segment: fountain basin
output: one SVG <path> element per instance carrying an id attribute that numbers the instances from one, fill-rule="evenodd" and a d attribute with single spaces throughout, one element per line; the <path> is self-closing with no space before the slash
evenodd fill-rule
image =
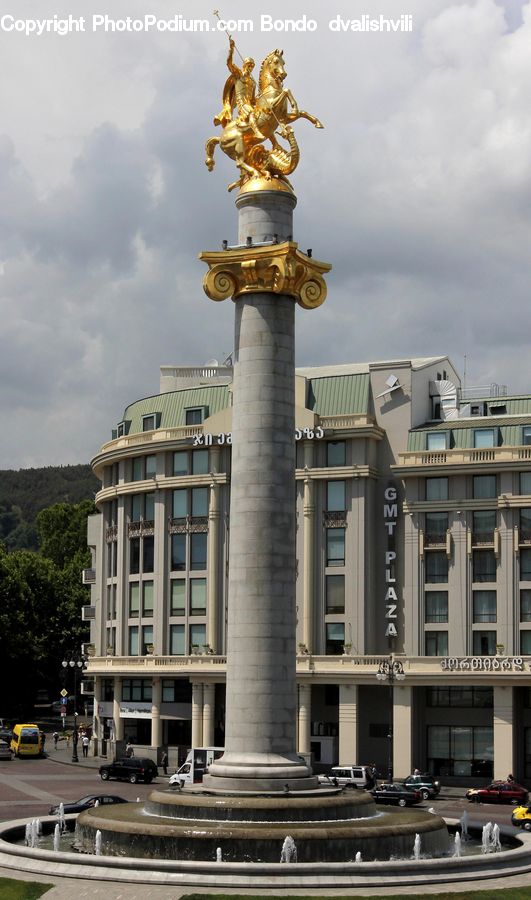
<path id="1" fill-rule="evenodd" d="M 421 834 L 423 852 L 434 858 L 448 853 L 449 839 L 444 819 L 423 810 L 413 809 L 379 812 L 370 793 L 349 791 L 311 791 L 287 796 L 222 796 L 196 791 L 171 792 L 154 790 L 144 805 L 133 804 L 87 810 L 79 815 L 76 827 L 75 847 L 83 852 L 94 853 L 96 831 L 101 831 L 102 855 L 173 860 L 207 861 L 216 859 L 217 847 L 221 848 L 223 860 L 227 862 L 262 862 L 277 863 L 280 859 L 283 843 L 288 833 L 295 840 L 299 863 L 355 861 L 356 852 L 361 852 L 363 860 L 384 860 L 411 855 L 415 834 Z"/>

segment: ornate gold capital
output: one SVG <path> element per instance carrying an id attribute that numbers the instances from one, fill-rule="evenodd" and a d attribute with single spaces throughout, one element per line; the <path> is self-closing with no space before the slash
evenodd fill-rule
<path id="1" fill-rule="evenodd" d="M 331 268 L 331 264 L 316 260 L 299 251 L 297 243 L 288 241 L 280 244 L 247 247 L 213 252 L 201 252 L 198 257 L 210 267 L 202 282 L 205 292 L 210 299 L 220 301 L 231 297 L 236 300 L 241 295 L 260 292 L 268 292 L 293 296 L 299 305 L 306 309 L 314 309 L 323 303 L 327 294 L 327 288 L 323 277 Z"/>

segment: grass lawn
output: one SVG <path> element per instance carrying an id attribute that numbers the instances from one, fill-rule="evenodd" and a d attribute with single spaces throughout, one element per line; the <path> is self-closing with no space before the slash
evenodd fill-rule
<path id="1" fill-rule="evenodd" d="M 28 882 L 19 880 L 0 878 L 0 894 L 1 900 L 35 900 L 40 897 L 49 890 L 54 885 L 34 882 Z"/>
<path id="2" fill-rule="evenodd" d="M 427 894 L 419 893 L 417 889 L 412 887 L 412 891 L 417 899 L 424 897 L 430 900 L 458 900 L 459 897 L 474 898 L 474 900 L 529 900 L 531 896 L 531 888 L 523 888 L 477 891 L 467 891 L 447 893 Z M 180 900 L 250 900 L 251 895 L 225 894 L 227 895 L 215 894 L 196 893 L 185 895 Z M 330 900 L 330 895 L 326 898 L 313 895 L 307 897 L 299 896 L 278 896 L 264 895 L 269 900 Z M 404 895 L 385 895 L 382 900 L 404 900 Z M 334 895 L 334 900 L 353 900 L 353 895 Z M 370 896 L 356 895 L 358 900 L 374 900 L 378 896 L 374 894 Z"/>

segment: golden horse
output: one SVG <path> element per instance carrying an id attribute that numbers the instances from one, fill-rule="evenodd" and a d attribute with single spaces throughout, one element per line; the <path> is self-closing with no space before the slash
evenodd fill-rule
<path id="1" fill-rule="evenodd" d="M 248 124 L 239 124 L 234 119 L 225 126 L 220 137 L 215 136 L 206 140 L 206 165 L 210 172 L 214 167 L 214 149 L 218 143 L 222 151 L 235 161 L 240 171 L 240 179 L 229 186 L 229 191 L 255 176 L 269 180 L 274 176 L 284 179 L 296 167 L 299 157 L 298 150 L 293 152 L 296 144 L 289 124 L 301 118 L 307 119 L 317 128 L 324 127 L 319 120 L 304 110 L 299 110 L 298 105 L 290 90 L 282 87 L 286 74 L 282 50 L 275 49 L 265 58 L 261 66 L 259 78 L 259 92 L 254 110 L 256 126 L 266 140 L 271 140 L 272 149 L 268 151 L 262 146 L 263 142 Z M 275 135 L 276 130 L 290 142 L 290 151 L 284 150 L 278 142 Z"/>

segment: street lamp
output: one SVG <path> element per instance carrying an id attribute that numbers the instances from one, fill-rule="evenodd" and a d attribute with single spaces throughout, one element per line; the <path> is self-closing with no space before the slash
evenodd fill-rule
<path id="1" fill-rule="evenodd" d="M 77 683 L 78 673 L 82 673 L 87 667 L 87 658 L 82 654 L 76 652 L 71 654 L 69 658 L 63 659 L 62 664 L 66 680 L 66 673 L 70 668 L 74 674 L 74 724 L 72 740 L 72 762 L 78 762 L 77 746 L 78 744 L 77 719 Z"/>
<path id="2" fill-rule="evenodd" d="M 392 783 L 393 775 L 393 720 L 394 698 L 394 685 L 395 681 L 404 681 L 405 675 L 402 662 L 394 659 L 393 654 L 390 654 L 389 658 L 380 662 L 376 677 L 381 682 L 387 681 L 389 685 L 390 718 L 388 732 L 388 781 Z"/>

